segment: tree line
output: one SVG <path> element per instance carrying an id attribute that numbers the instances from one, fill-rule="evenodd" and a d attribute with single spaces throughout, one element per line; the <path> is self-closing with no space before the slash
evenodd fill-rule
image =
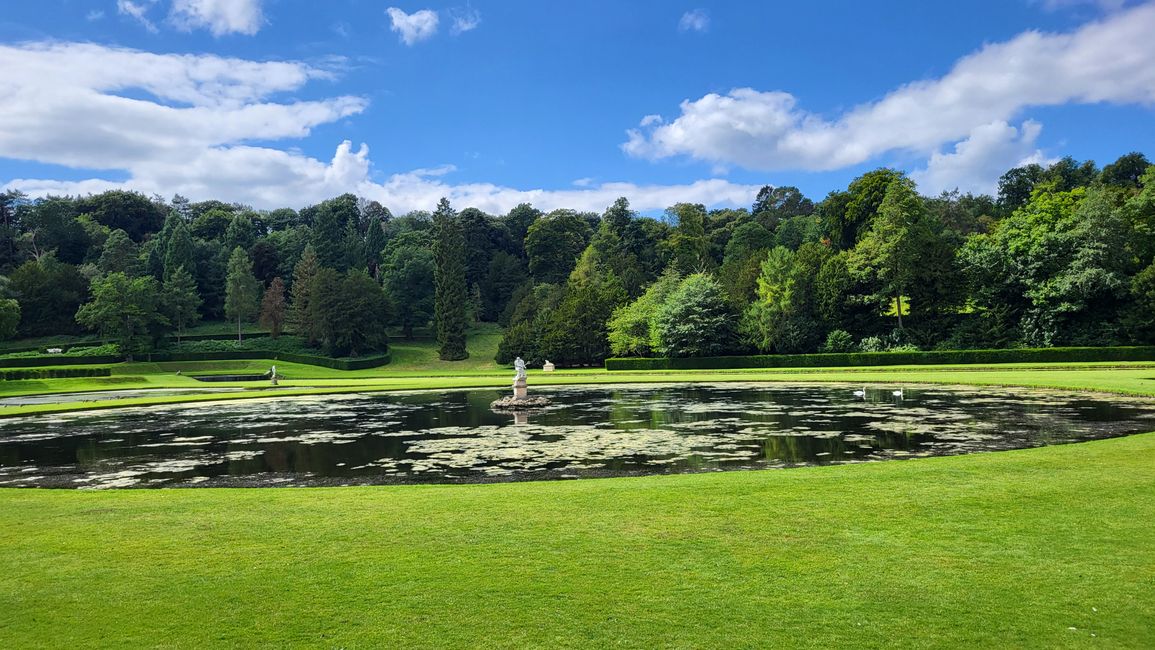
<path id="1" fill-rule="evenodd" d="M 12 189 L 0 196 L 0 336 L 30 337 L 93 330 L 122 342 L 127 351 L 141 351 L 203 319 L 260 324 L 276 335 L 285 330 L 332 355 L 359 354 L 386 348 L 388 326 L 407 338 L 432 325 L 444 360 L 466 358 L 466 331 L 472 322 L 499 322 L 505 329 L 497 361 L 518 357 L 567 365 L 599 364 L 608 356 L 671 356 L 1151 343 L 1155 335 L 1155 169 L 1141 153 L 1130 153 L 1104 167 L 1067 158 L 1048 166 L 1024 165 L 1002 175 L 997 196 L 950 193 L 924 198 L 910 179 L 894 169 L 874 169 L 815 203 L 794 187 L 763 187 L 750 208 L 708 210 L 698 204 L 676 204 L 659 216 L 638 215 L 622 197 L 600 214 L 561 209 L 545 213 L 525 203 L 500 216 L 468 207 L 458 212 L 444 198 L 433 211 L 394 216 L 385 206 L 347 194 L 305 208 L 258 211 L 242 205 L 112 191 L 90 196 L 31 199 Z"/>

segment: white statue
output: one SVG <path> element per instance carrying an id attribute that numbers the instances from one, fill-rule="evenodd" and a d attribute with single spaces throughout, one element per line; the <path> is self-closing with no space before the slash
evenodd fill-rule
<path id="1" fill-rule="evenodd" d="M 514 365 L 516 373 L 514 379 L 515 381 L 526 379 L 527 375 L 526 370 L 526 363 L 522 358 L 518 357 L 514 360 Z"/>

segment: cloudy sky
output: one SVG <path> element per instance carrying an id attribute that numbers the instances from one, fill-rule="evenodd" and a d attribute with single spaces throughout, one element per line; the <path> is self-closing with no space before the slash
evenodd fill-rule
<path id="1" fill-rule="evenodd" d="M 520 203 L 601 211 L 621 194 L 647 212 L 684 200 L 713 206 L 748 205 L 760 185 L 796 185 L 816 200 L 868 169 L 889 165 L 909 172 L 925 194 L 950 189 L 991 192 L 1000 173 L 1015 165 L 1070 155 L 1104 164 L 1133 149 L 1155 157 L 1155 5 L 1121 0 L 1000 0 L 960 3 L 891 0 L 883 5 L 846 0 L 787 3 L 632 1 L 561 3 L 509 0 L 403 4 L 392 0 L 43 0 L 9 3 L 0 19 L 0 189 L 77 194 L 124 187 L 158 195 L 245 202 L 258 208 L 301 207 L 348 191 L 381 201 L 396 213 L 433 207 L 439 197 L 499 214 Z"/>

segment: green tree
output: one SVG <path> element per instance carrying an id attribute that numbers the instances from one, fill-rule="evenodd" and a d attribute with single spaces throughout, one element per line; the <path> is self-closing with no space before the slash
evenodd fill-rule
<path id="1" fill-rule="evenodd" d="M 468 299 L 465 274 L 464 243 L 461 229 L 456 216 L 447 199 L 442 198 L 433 216 L 434 230 L 434 266 L 435 293 L 434 310 L 440 359 L 448 361 L 464 360 L 469 356 L 466 347 L 466 327 L 467 323 L 466 304 Z"/>
<path id="2" fill-rule="evenodd" d="M 79 200 L 78 213 L 88 213 L 98 222 L 114 230 L 119 229 L 124 230 L 133 241 L 140 242 L 149 234 L 157 232 L 162 229 L 168 210 L 164 204 L 151 201 L 141 193 L 119 190 L 111 190 Z"/>
<path id="3" fill-rule="evenodd" d="M 434 260 L 429 234 L 422 232 L 406 232 L 389 242 L 384 252 L 381 270 L 383 285 L 394 307 L 395 323 L 400 326 L 406 339 L 413 338 L 413 328 L 426 326 L 433 315 L 434 301 Z"/>
<path id="4" fill-rule="evenodd" d="M 316 345 L 320 337 L 319 329 L 312 316 L 314 296 L 315 279 L 321 267 L 318 259 L 311 245 L 306 245 L 300 259 L 294 267 L 291 294 L 291 305 L 288 313 L 287 322 L 299 336 L 304 337 L 309 345 Z M 332 287 L 325 287 L 326 291 Z"/>
<path id="5" fill-rule="evenodd" d="M 655 355 L 660 346 L 657 332 L 656 315 L 659 309 L 673 292 L 680 286 L 682 278 L 671 268 L 647 288 L 639 298 L 615 309 L 607 325 L 611 353 L 615 356 L 649 357 Z"/>
<path id="6" fill-rule="evenodd" d="M 238 246 L 233 251 L 227 264 L 225 311 L 227 317 L 236 321 L 237 327 L 238 341 L 242 340 L 242 322 L 251 322 L 257 317 L 261 287 L 259 281 L 253 276 L 251 260 L 242 248 Z"/>
<path id="7" fill-rule="evenodd" d="M 9 278 L 9 290 L 20 304 L 21 318 L 18 333 L 24 337 L 43 336 L 76 332 L 77 327 L 73 317 L 88 292 L 88 284 L 76 267 L 60 262 L 50 255 L 36 260 L 29 260 L 13 271 Z"/>
<path id="8" fill-rule="evenodd" d="M 163 275 L 166 280 L 179 268 L 183 268 L 187 271 L 196 268 L 195 246 L 189 229 L 182 220 L 178 219 L 168 235 L 165 245 L 163 263 L 164 271 Z"/>
<path id="9" fill-rule="evenodd" d="M 132 278 L 120 272 L 114 272 L 95 281 L 92 288 L 92 299 L 76 312 L 76 321 L 89 329 L 98 331 L 101 336 L 116 340 L 121 350 L 131 360 L 134 356 L 151 348 L 150 330 L 156 325 L 167 324 L 166 320 L 159 310 L 159 287 L 155 278 L 148 276 Z"/>
<path id="10" fill-rule="evenodd" d="M 371 275 L 379 279 L 383 252 L 387 243 L 384 228 L 384 221 L 379 218 L 370 218 L 367 224 L 367 231 L 364 243 L 367 263 Z"/>
<path id="11" fill-rule="evenodd" d="M 7 298 L 0 298 L 0 340 L 5 340 L 10 339 L 16 334 L 20 319 L 20 308 L 19 304 L 15 299 Z"/>
<path id="12" fill-rule="evenodd" d="M 660 352 L 664 357 L 712 356 L 734 351 L 737 339 L 737 317 L 726 298 L 724 290 L 712 275 L 705 273 L 695 273 L 685 278 L 659 309 L 655 318 Z"/>
<path id="13" fill-rule="evenodd" d="M 590 226 L 580 214 L 572 210 L 556 210 L 537 220 L 529 226 L 525 239 L 525 248 L 528 258 L 529 271 L 537 283 L 557 284 L 564 283 L 575 266 L 578 257 L 588 244 L 591 234 Z"/>
<path id="14" fill-rule="evenodd" d="M 387 349 L 385 325 L 389 318 L 387 302 L 380 286 L 363 270 L 355 270 L 343 275 L 331 269 L 322 267 L 314 278 L 312 310 L 314 320 L 318 323 L 325 348 L 332 356 L 356 356 L 369 351 Z"/>
<path id="15" fill-rule="evenodd" d="M 922 259 L 925 248 L 931 244 L 934 236 L 929 226 L 925 203 L 915 190 L 913 181 L 902 177 L 891 183 L 878 209 L 878 213 L 848 260 L 852 274 L 858 272 L 872 278 L 877 284 L 880 303 L 887 304 L 893 299 L 897 304 L 896 316 L 899 329 L 903 327 L 902 317 L 904 296 L 908 296 L 920 274 L 919 263 Z"/>
<path id="16" fill-rule="evenodd" d="M 195 279 L 183 266 L 178 266 L 170 272 L 163 284 L 163 294 L 161 304 L 161 309 L 168 322 L 176 328 L 178 342 L 183 335 L 185 328 L 199 320 L 199 309 L 203 301 L 197 290 Z"/>
<path id="17" fill-rule="evenodd" d="M 705 231 L 706 213 L 704 206 L 697 204 L 679 203 L 667 210 L 667 214 L 671 220 L 676 220 L 677 225 L 668 242 L 672 257 L 671 264 L 679 273 L 686 275 L 707 269 L 710 265 L 709 246 Z"/>
<path id="18" fill-rule="evenodd" d="M 512 239 L 515 243 L 517 251 L 522 257 L 526 256 L 525 242 L 529 229 L 537 220 L 541 218 L 543 213 L 527 203 L 518 205 L 506 215 L 503 221 Z"/>
<path id="19" fill-rule="evenodd" d="M 582 365 L 601 364 L 610 352 L 607 330 L 607 322 L 615 309 L 628 298 L 620 281 L 590 246 L 586 250 L 566 283 L 562 300 L 546 323 L 541 335 L 540 353 L 546 358 L 563 365 Z"/>
<path id="20" fill-rule="evenodd" d="M 131 276 L 137 276 L 143 273 L 139 247 L 128 235 L 125 231 L 118 229 L 110 233 L 105 243 L 97 265 L 97 274 L 104 275 L 119 272 Z"/>

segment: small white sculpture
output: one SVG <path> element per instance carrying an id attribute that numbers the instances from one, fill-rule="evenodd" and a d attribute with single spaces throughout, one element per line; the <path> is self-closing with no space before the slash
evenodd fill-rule
<path id="1" fill-rule="evenodd" d="M 514 360 L 514 365 L 516 373 L 514 379 L 515 381 L 526 379 L 527 375 L 526 370 L 526 363 L 522 358 L 518 357 Z"/>
<path id="2" fill-rule="evenodd" d="M 543 372 L 553 372 L 555 369 L 555 364 L 551 363 L 550 361 L 546 360 L 543 365 Z"/>

